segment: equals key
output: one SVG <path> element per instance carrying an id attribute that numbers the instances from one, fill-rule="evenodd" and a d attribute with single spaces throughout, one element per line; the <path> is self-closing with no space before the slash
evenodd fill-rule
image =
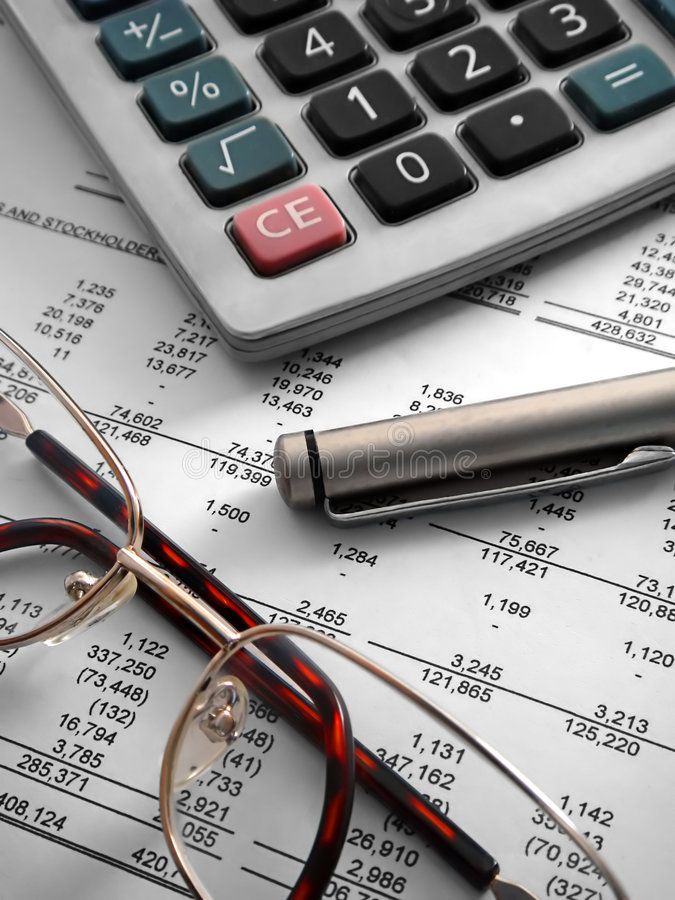
<path id="1" fill-rule="evenodd" d="M 568 96 L 595 127 L 603 131 L 612 131 L 668 106 L 675 100 L 675 77 L 666 64 L 650 48 L 640 45 L 633 45 L 628 48 L 573 72 L 566 81 L 564 89 Z"/>

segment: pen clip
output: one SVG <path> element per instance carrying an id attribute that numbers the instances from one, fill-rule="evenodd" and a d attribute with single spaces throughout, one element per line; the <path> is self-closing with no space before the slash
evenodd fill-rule
<path id="1" fill-rule="evenodd" d="M 421 499 L 387 506 L 344 513 L 337 511 L 331 504 L 330 497 L 324 500 L 324 510 L 331 523 L 340 527 L 347 527 L 401 517 L 527 496 L 552 490 L 610 481 L 631 475 L 644 474 L 659 470 L 675 462 L 675 449 L 668 446 L 642 446 L 634 449 L 618 464 L 602 469 L 538 481 L 453 496 Z"/>

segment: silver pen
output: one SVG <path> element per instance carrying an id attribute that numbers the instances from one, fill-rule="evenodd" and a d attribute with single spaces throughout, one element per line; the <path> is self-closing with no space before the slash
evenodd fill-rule
<path id="1" fill-rule="evenodd" d="M 660 371 L 412 415 L 318 432 L 308 431 L 281 435 L 276 442 L 274 463 L 277 486 L 284 501 L 294 509 L 322 507 L 333 524 L 345 526 L 555 490 L 560 491 L 628 475 L 650 472 L 675 462 L 675 367 Z M 565 469 L 537 481 L 531 480 L 532 466 L 612 453 L 612 462 L 587 471 Z"/>

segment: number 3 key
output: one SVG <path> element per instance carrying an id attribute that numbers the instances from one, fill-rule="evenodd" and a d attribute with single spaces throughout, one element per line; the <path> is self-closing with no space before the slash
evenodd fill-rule
<path id="1" fill-rule="evenodd" d="M 516 19 L 513 29 L 515 35 L 541 65 L 550 68 L 558 67 L 623 39 L 627 32 L 619 16 L 606 0 L 575 0 L 571 2 L 559 2 L 555 0 L 547 0 L 522 11 Z"/>

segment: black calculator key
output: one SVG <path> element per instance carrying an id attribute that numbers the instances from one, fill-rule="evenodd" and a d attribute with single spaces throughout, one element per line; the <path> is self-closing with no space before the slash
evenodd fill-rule
<path id="1" fill-rule="evenodd" d="M 474 11 L 465 0 L 366 0 L 364 16 L 387 44 L 394 50 L 405 50 L 448 33 L 475 21 L 477 17 Z"/>
<path id="2" fill-rule="evenodd" d="M 445 111 L 453 111 L 499 92 L 524 81 L 528 75 L 517 56 L 500 36 L 490 27 L 480 27 L 452 40 L 419 52 L 414 61 L 411 71 L 412 76 L 438 107 Z"/>
<path id="3" fill-rule="evenodd" d="M 83 17 L 89 20 L 95 20 L 124 10 L 132 6 L 137 4 L 140 0 L 72 0 L 73 4 Z"/>
<path id="4" fill-rule="evenodd" d="M 224 9 L 244 33 L 255 33 L 284 23 L 298 16 L 321 9 L 327 5 L 328 0 L 217 0 Z"/>
<path id="5" fill-rule="evenodd" d="M 377 154 L 361 162 L 354 171 L 353 182 L 364 198 L 385 223 L 395 224 L 435 208 L 473 190 L 474 181 L 463 161 L 444 138 L 432 133 L 426 133 Z"/>
<path id="6" fill-rule="evenodd" d="M 461 137 L 481 161 L 488 171 L 497 176 L 508 176 L 575 146 L 581 141 L 573 124 L 559 105 L 544 90 L 534 89 L 521 93 L 470 116 L 462 126 Z"/>
<path id="7" fill-rule="evenodd" d="M 332 152 L 339 156 L 350 155 L 402 133 L 413 128 L 423 121 L 416 103 L 391 73 L 386 70 L 376 70 L 344 84 L 327 90 L 313 98 L 307 108 L 307 119 Z"/>
<path id="8" fill-rule="evenodd" d="M 550 68 L 561 66 L 622 39 L 626 34 L 626 29 L 617 13 L 606 0 L 575 0 L 569 3 L 556 0 L 547 0 L 521 11 L 514 22 L 513 32 L 541 65 Z"/>
<path id="9" fill-rule="evenodd" d="M 268 36 L 263 44 L 262 53 L 263 59 L 285 89 L 292 93 L 302 92 L 369 65 L 375 59 L 369 45 L 347 18 L 341 12 L 331 11 L 306 21 L 290 26 Z"/>
<path id="10" fill-rule="evenodd" d="M 486 5 L 495 10 L 506 10 L 521 4 L 524 0 L 483 0 Z"/>

